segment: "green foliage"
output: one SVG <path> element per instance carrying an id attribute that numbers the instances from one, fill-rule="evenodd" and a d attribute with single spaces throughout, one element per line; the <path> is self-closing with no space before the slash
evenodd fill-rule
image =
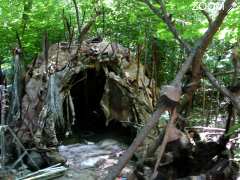
<path id="1" fill-rule="evenodd" d="M 146 63 L 151 66 L 152 60 L 152 39 L 157 38 L 158 56 L 156 73 L 155 77 L 159 85 L 167 83 L 171 80 L 184 59 L 184 52 L 180 49 L 178 44 L 169 31 L 165 23 L 150 10 L 143 2 L 136 0 L 99 0 L 101 1 L 87 0 L 83 1 L 77 0 L 80 13 L 80 18 L 81 24 L 88 21 L 96 10 L 104 12 L 97 18 L 97 22 L 91 30 L 88 36 L 93 36 L 100 35 L 112 41 L 118 42 L 135 51 L 137 45 L 144 45 L 146 51 L 143 54 L 147 53 L 147 59 Z M 72 0 L 40 0 L 36 1 L 32 0 L 2 0 L 0 7 L 0 35 L 1 39 L 0 46 L 0 55 L 5 62 L 4 66 L 8 68 L 11 63 L 11 49 L 17 45 L 16 32 L 20 35 L 21 43 L 24 50 L 24 60 L 26 64 L 30 62 L 36 54 L 40 52 L 42 44 L 43 34 L 48 31 L 50 43 L 55 43 L 64 40 L 68 40 L 68 35 L 63 22 L 63 11 L 65 16 L 70 21 L 76 37 L 77 33 L 77 28 L 75 10 Z M 240 36 L 240 27 L 239 23 L 240 17 L 240 6 L 232 10 L 218 33 L 205 58 L 205 62 L 211 70 L 215 72 L 232 69 L 231 63 L 226 55 L 233 45 L 236 43 Z M 194 44 L 201 36 L 208 26 L 208 22 L 205 16 L 198 10 L 193 10 L 194 5 L 201 1 L 189 0 L 173 0 L 171 1 L 166 1 L 166 6 L 168 13 L 172 15 L 178 31 L 187 42 Z M 209 11 L 210 15 L 213 19 L 218 13 L 214 11 Z M 228 84 L 231 78 L 227 76 L 223 81 Z M 203 0 L 200 2 L 208 2 Z M 157 7 L 157 3 L 153 4 Z M 143 55 L 142 61 L 145 56 Z"/>

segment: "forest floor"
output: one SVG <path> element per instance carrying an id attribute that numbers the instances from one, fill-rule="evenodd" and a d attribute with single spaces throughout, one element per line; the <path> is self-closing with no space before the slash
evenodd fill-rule
<path id="1" fill-rule="evenodd" d="M 127 144 L 124 143 L 124 139 L 117 137 L 116 134 L 109 134 L 109 133 L 98 135 L 100 134 L 92 134 L 92 132 L 86 132 L 85 135 L 89 136 L 83 140 L 79 140 L 79 137 L 74 137 L 67 139 L 62 143 L 66 145 L 61 145 L 59 148 L 60 154 L 66 158 L 69 169 L 63 177 L 56 178 L 59 180 L 66 180 L 70 179 L 77 180 L 81 179 L 82 180 L 91 180 L 100 179 L 105 176 L 108 172 L 108 168 L 113 165 L 117 163 L 118 159 L 127 147 Z M 133 171 L 134 164 L 131 162 L 124 168 L 123 172 L 122 177 L 127 177 L 127 175 Z"/>
<path id="2" fill-rule="evenodd" d="M 60 154 L 67 159 L 67 163 L 68 169 L 64 176 L 57 178 L 57 180 L 90 180 L 103 179 L 107 175 L 109 168 L 114 165 L 118 162 L 119 157 L 127 148 L 129 144 L 128 139 L 115 132 L 97 133 L 90 131 L 86 131 L 80 135 L 71 137 L 64 140 L 59 148 Z M 220 131 L 223 129 L 217 128 L 207 128 L 200 131 L 203 131 L 199 134 L 204 137 L 205 140 L 209 138 L 213 142 L 216 138 L 216 134 L 211 131 Z M 132 174 L 136 166 L 135 162 L 131 161 L 123 170 L 119 178 L 120 179 L 128 178 L 130 174 Z M 152 173 L 151 169 L 147 167 L 144 167 L 144 177 L 150 177 Z M 193 177 L 200 178 L 206 178 L 200 175 Z M 190 178 L 189 176 L 185 179 Z M 219 136 L 218 132 L 217 136 Z"/>

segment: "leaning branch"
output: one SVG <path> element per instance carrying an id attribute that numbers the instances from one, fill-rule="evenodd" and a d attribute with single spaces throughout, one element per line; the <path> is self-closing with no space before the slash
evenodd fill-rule
<path id="1" fill-rule="evenodd" d="M 237 99 L 228 89 L 223 86 L 221 86 L 220 82 L 206 69 L 208 68 L 201 66 L 203 67 L 201 67 L 204 73 L 207 77 L 212 85 L 219 90 L 222 94 L 230 99 L 234 106 L 240 114 L 240 103 Z"/>
<path id="2" fill-rule="evenodd" d="M 188 54 L 191 50 L 191 47 L 182 39 L 175 26 L 167 12 L 164 3 L 160 0 L 158 0 L 158 2 L 160 5 L 160 9 L 156 8 L 155 6 L 151 4 L 149 0 L 139 0 L 142 1 L 151 9 L 153 13 L 163 20 L 166 24 L 168 28 L 172 33 L 174 37 L 180 44 L 181 48 L 186 50 Z"/>
<path id="3" fill-rule="evenodd" d="M 203 10 L 201 10 L 201 12 L 207 19 L 209 23 L 210 26 L 212 23 L 212 19 L 207 11 Z"/>
<path id="4" fill-rule="evenodd" d="M 117 165 L 113 166 L 109 172 L 108 177 L 107 175 L 106 180 L 113 180 L 118 176 L 121 171 L 125 166 L 131 158 L 138 147 L 143 141 L 149 133 L 150 132 L 152 128 L 154 128 L 159 121 L 159 119 L 161 115 L 165 110 L 165 106 L 161 106 L 153 113 L 151 117 L 147 122 L 147 123 L 139 133 L 130 146 L 119 160 Z"/>
<path id="5" fill-rule="evenodd" d="M 94 24 L 96 20 L 96 19 L 100 14 L 101 13 L 97 12 L 96 15 L 93 16 L 89 22 L 85 25 L 84 26 L 81 30 L 79 40 L 80 45 L 81 43 L 84 39 L 86 35 L 92 26 L 93 24 L 94 26 Z"/>
<path id="6" fill-rule="evenodd" d="M 226 0 L 224 4 L 224 8 L 220 10 L 218 15 L 214 21 L 210 24 L 208 29 L 203 36 L 198 42 L 193 50 L 191 50 L 190 46 L 182 39 L 180 35 L 177 31 L 174 24 L 171 21 L 168 15 L 164 4 L 161 0 L 157 0 L 161 7 L 160 10 L 153 5 L 151 4 L 149 0 L 139 0 L 141 1 L 148 5 L 148 6 L 152 11 L 155 14 L 163 20 L 167 25 L 169 29 L 180 44 L 182 48 L 183 48 L 188 52 L 190 53 L 189 57 L 186 60 L 182 66 L 181 70 L 178 73 L 175 79 L 172 84 L 179 84 L 184 75 L 185 74 L 192 63 L 193 60 L 201 60 L 204 54 L 204 53 L 208 46 L 211 42 L 213 37 L 218 30 L 224 19 L 229 11 L 232 7 L 232 2 L 233 4 L 234 0 Z"/>
<path id="7" fill-rule="evenodd" d="M 224 19 L 227 15 L 229 11 L 232 7 L 232 2 L 233 4 L 234 0 L 226 0 L 224 4 L 224 8 L 220 10 L 218 15 L 214 21 L 209 27 L 205 33 L 202 37 L 196 44 L 189 56 L 183 64 L 181 70 L 177 73 L 176 77 L 172 83 L 173 84 L 179 84 L 181 81 L 185 73 L 186 73 L 193 61 L 201 61 L 206 50 L 209 45 L 212 41 L 213 37 L 220 27 L 223 22 Z"/>

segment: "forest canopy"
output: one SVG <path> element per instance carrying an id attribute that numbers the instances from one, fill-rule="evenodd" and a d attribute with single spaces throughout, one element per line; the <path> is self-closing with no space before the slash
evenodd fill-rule
<path id="1" fill-rule="evenodd" d="M 159 62 L 161 61 L 161 69 L 167 69 L 167 71 L 161 71 L 159 67 L 159 73 L 167 76 L 158 76 L 161 82 L 165 82 L 173 78 L 170 76 L 176 72 L 176 69 L 183 60 L 183 53 L 178 44 L 166 27 L 165 23 L 158 18 L 147 6 L 146 4 L 139 0 L 123 0 L 119 1 L 107 0 L 88 0 L 77 2 L 80 14 L 80 24 L 86 23 L 97 10 L 102 12 L 90 32 L 88 36 L 100 36 L 122 44 L 135 50 L 138 44 L 148 47 L 151 51 L 151 41 L 156 37 L 160 56 Z M 68 36 L 67 25 L 66 19 L 73 30 L 76 38 L 77 32 L 76 14 L 73 1 L 69 0 L 15 0 L 7 1 L 3 0 L 0 5 L 0 37 L 1 35 L 0 50 L 1 58 L 6 68 L 11 62 L 12 50 L 18 42 L 16 34 L 18 35 L 25 53 L 24 62 L 29 63 L 40 50 L 43 34 L 47 32 L 51 43 L 56 43 L 63 40 L 67 40 Z M 172 17 L 179 32 L 186 41 L 192 44 L 200 37 L 207 28 L 209 23 L 207 17 L 200 11 L 203 9 L 207 11 L 210 18 L 214 18 L 222 4 L 222 1 L 214 1 L 210 4 L 206 1 L 183 0 L 183 1 L 174 0 L 166 2 L 166 7 L 168 12 Z M 231 11 L 217 35 L 215 36 L 215 40 L 206 56 L 206 61 L 212 68 L 230 68 L 231 64 L 225 57 L 228 50 L 237 43 L 240 35 L 239 25 L 240 16 L 239 5 Z M 220 61 L 216 61 L 220 56 Z"/>

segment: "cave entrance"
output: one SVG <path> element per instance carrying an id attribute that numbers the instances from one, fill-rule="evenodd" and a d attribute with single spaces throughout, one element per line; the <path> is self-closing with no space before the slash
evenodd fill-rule
<path id="1" fill-rule="evenodd" d="M 96 141 L 100 140 L 104 138 L 113 138 L 118 139 L 122 141 L 127 144 L 131 143 L 136 134 L 135 129 L 131 127 L 124 127 L 119 121 L 113 120 L 106 127 L 106 119 L 102 110 L 100 104 L 104 91 L 105 84 L 106 80 L 106 77 L 103 69 L 97 72 L 95 69 L 89 69 L 85 71 L 87 72 L 82 72 L 73 77 L 73 86 L 70 91 L 72 97 L 75 110 L 76 118 L 75 124 L 72 127 L 73 136 L 75 141 L 88 140 L 92 141 Z M 85 80 L 78 81 L 83 78 Z M 72 144 L 72 138 L 70 142 Z M 66 143 L 69 144 L 69 142 Z"/>

